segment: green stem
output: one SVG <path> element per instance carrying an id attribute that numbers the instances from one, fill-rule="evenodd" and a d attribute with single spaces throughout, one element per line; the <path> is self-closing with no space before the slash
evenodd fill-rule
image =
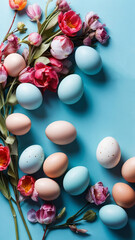
<path id="1" fill-rule="evenodd" d="M 16 204 L 17 204 L 13 197 L 11 197 L 11 200 Z"/>
<path id="2" fill-rule="evenodd" d="M 9 36 L 9 33 L 13 25 L 17 14 L 17 10 L 15 10 L 15 14 L 14 15 L 13 20 L 7 33 L 4 39 L 3 40 L 4 43 L 6 41 L 8 36 Z"/>
<path id="3" fill-rule="evenodd" d="M 58 13 L 57 9 L 54 13 L 56 13 L 51 16 L 52 17 L 48 16 L 48 17 L 42 25 L 43 27 L 41 30 L 40 34 L 41 36 L 44 32 L 44 31 L 49 24 L 52 19 L 58 14 Z"/>
<path id="4" fill-rule="evenodd" d="M 70 220 L 70 218 L 74 219 L 76 216 L 80 214 L 80 212 L 82 212 L 89 204 L 89 202 L 87 202 L 78 212 L 69 218 Z"/>
<path id="5" fill-rule="evenodd" d="M 19 240 L 19 236 L 18 231 L 17 221 L 16 214 L 14 208 L 10 199 L 9 200 L 8 199 L 9 203 L 12 213 L 14 220 L 15 230 L 16 236 L 16 240 Z"/>

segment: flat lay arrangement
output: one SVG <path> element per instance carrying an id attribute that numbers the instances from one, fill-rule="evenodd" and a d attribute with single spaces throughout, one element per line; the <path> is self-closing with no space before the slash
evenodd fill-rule
<path id="1" fill-rule="evenodd" d="M 96 3 L 92 5 L 86 0 L 87 5 L 86 12 L 79 10 L 83 3 L 76 4 L 76 0 L 70 3 L 65 0 L 38 2 L 23 0 L 9 0 L 5 4 L 11 14 L 9 17 L 10 21 L 7 33 L 3 33 L 0 48 L 0 140 L 0 196 L 3 206 L 1 210 L 4 215 L 0 236 L 2 240 L 9 238 L 9 233 L 5 231 L 6 227 L 4 219 L 10 219 L 11 239 L 42 239 L 77 238 L 105 239 L 133 239 L 135 233 L 133 228 L 134 224 L 135 192 L 134 188 L 135 178 L 135 165 L 134 142 L 130 142 L 129 150 L 124 148 L 124 140 L 121 133 L 125 132 L 125 127 L 116 116 L 116 121 L 112 113 L 119 111 L 118 105 L 123 103 L 121 99 L 117 102 L 114 96 L 118 94 L 116 86 L 109 86 L 109 90 L 103 89 L 107 81 L 113 81 L 115 73 L 110 77 L 108 71 L 105 66 L 108 62 L 101 56 L 109 50 L 114 39 L 113 32 L 105 19 L 103 14 L 101 19 Z M 97 105 L 90 106 L 90 101 L 95 101 Z M 127 88 L 126 84 L 120 87 Z M 130 78 L 132 83 L 132 73 Z M 127 112 L 129 108 L 125 106 Z M 95 231 L 99 227 L 100 231 Z M 102 238 L 100 232 L 103 233 Z"/>

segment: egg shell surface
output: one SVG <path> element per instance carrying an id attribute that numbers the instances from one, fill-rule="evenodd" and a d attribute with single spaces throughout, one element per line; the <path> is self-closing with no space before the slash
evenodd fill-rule
<path id="1" fill-rule="evenodd" d="M 43 166 L 43 170 L 46 175 L 51 178 L 56 178 L 61 176 L 66 170 L 68 166 L 68 159 L 67 155 L 61 152 L 57 152 L 57 153 L 52 154 L 46 158 L 46 160 L 44 162 Z"/>
<path id="2" fill-rule="evenodd" d="M 104 206 L 99 210 L 99 216 L 103 223 L 107 226 L 112 229 L 120 229 L 126 226 L 126 225 L 128 221 L 128 216 L 125 210 L 119 206 L 113 204 L 109 204 Z"/>
<path id="3" fill-rule="evenodd" d="M 26 67 L 26 63 L 24 59 L 20 54 L 16 53 L 12 53 L 10 54 L 6 57 L 4 61 L 4 65 L 7 71 L 9 76 L 13 77 L 17 77 L 22 70 Z"/>
<path id="4" fill-rule="evenodd" d="M 23 135 L 25 134 L 30 130 L 31 126 L 31 121 L 26 115 L 19 113 L 12 113 L 14 114 L 10 114 L 6 119 L 6 126 L 9 131 L 10 132 L 15 135 Z"/>
<path id="5" fill-rule="evenodd" d="M 45 133 L 48 138 L 49 139 L 54 143 L 60 145 L 65 145 L 70 143 L 74 141 L 76 137 L 77 134 L 76 131 L 75 127 L 69 122 L 65 121 L 55 121 L 48 125 L 45 131 Z"/>
<path id="6" fill-rule="evenodd" d="M 116 203 L 120 206 L 124 208 L 130 208 L 134 206 L 135 204 L 135 191 L 127 184 L 120 182 L 118 183 L 117 183 L 113 186 L 112 193 L 113 198 Z"/>
<path id="7" fill-rule="evenodd" d="M 121 152 L 118 142 L 112 137 L 107 137 L 103 139 L 98 145 L 96 152 L 96 156 L 99 163 L 104 167 L 110 169 L 108 168 L 112 168 L 114 167 L 119 163 L 121 156 Z"/>
<path id="8" fill-rule="evenodd" d="M 82 166 L 79 166 L 75 167 L 69 170 L 66 174 L 63 181 L 63 186 L 66 192 L 67 192 L 72 195 L 78 195 L 84 192 L 88 186 L 90 181 L 88 169 L 86 167 Z"/>
<path id="9" fill-rule="evenodd" d="M 129 159 L 123 164 L 121 171 L 123 178 L 127 181 L 133 183 L 135 183 L 135 157 L 133 157 Z"/>
<path id="10" fill-rule="evenodd" d="M 67 76 L 60 82 L 58 89 L 58 95 L 61 101 L 65 103 L 66 104 L 73 104 L 79 101 L 83 94 L 84 89 L 82 80 L 80 76 L 76 74 L 71 74 Z"/>
<path id="11" fill-rule="evenodd" d="M 58 184 L 58 183 L 51 179 L 47 178 L 42 178 L 38 179 L 35 183 L 35 188 L 38 193 L 40 198 L 47 201 L 51 201 L 54 200 L 59 197 L 60 193 L 60 188 Z"/>
<path id="12" fill-rule="evenodd" d="M 32 145 L 30 146 L 23 151 L 19 159 L 19 166 L 22 171 L 23 172 L 28 174 L 32 174 L 38 171 L 41 167 L 44 160 L 44 153 L 43 148 L 39 145 Z"/>
<path id="13" fill-rule="evenodd" d="M 23 83 L 19 85 L 16 90 L 16 97 L 18 101 L 19 104 L 24 108 L 29 110 L 33 110 L 39 108 L 42 103 L 43 98 L 41 93 L 39 89 L 35 86 L 33 84 L 27 83 Z"/>
<path id="14" fill-rule="evenodd" d="M 102 66 L 102 62 L 101 58 L 99 54 L 94 48 L 87 46 L 81 46 L 79 47 L 78 47 L 75 53 L 75 60 L 77 65 L 82 71 L 83 72 L 89 75 L 94 75 L 96 74 L 101 70 Z"/>

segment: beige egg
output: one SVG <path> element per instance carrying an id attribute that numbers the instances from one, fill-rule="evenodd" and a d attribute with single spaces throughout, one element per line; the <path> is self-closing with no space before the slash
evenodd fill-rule
<path id="1" fill-rule="evenodd" d="M 31 121 L 26 115 L 19 113 L 12 113 L 14 114 L 10 114 L 6 119 L 6 126 L 9 132 L 10 132 L 15 135 L 23 135 L 25 134 L 30 130 L 31 126 Z"/>
<path id="2" fill-rule="evenodd" d="M 9 76 L 13 77 L 17 77 L 22 70 L 26 67 L 26 63 L 24 59 L 20 54 L 16 53 L 11 53 L 13 54 L 10 54 L 6 57 L 4 61 L 4 65 L 7 71 Z"/>
<path id="3" fill-rule="evenodd" d="M 130 182 L 135 183 L 135 157 L 133 157 L 129 159 L 123 164 L 121 171 L 123 177 L 126 181 Z"/>
<path id="4" fill-rule="evenodd" d="M 69 122 L 65 121 L 56 121 L 48 125 L 45 131 L 46 135 L 48 138 L 49 139 L 54 143 L 60 145 L 65 145 L 70 143 L 74 141 L 76 137 L 77 134 L 76 131 L 75 127 Z"/>
<path id="5" fill-rule="evenodd" d="M 67 155 L 61 152 L 57 152 L 57 153 L 52 154 L 48 157 L 46 159 L 44 162 L 43 166 L 43 170 L 46 175 L 51 178 L 56 178 L 61 176 L 66 170 L 68 166 L 68 159 Z"/>
<path id="6" fill-rule="evenodd" d="M 124 208 L 130 208 L 134 206 L 135 204 L 135 191 L 127 184 L 120 182 L 116 183 L 113 187 L 112 191 L 112 195 L 114 199 L 115 202 L 120 206 Z"/>
<path id="7" fill-rule="evenodd" d="M 35 188 L 38 193 L 40 198 L 44 200 L 49 201 L 53 200 L 59 197 L 60 193 L 60 188 L 58 184 L 54 180 L 47 178 L 42 178 L 38 179 L 35 183 Z"/>

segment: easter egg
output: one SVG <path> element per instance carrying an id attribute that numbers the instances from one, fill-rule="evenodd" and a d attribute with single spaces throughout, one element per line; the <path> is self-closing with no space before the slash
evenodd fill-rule
<path id="1" fill-rule="evenodd" d="M 4 61 L 4 65 L 7 71 L 9 76 L 13 77 L 17 77 L 22 70 L 26 67 L 26 63 L 24 59 L 20 54 L 16 53 L 12 53 L 10 54 L 6 57 Z"/>
<path id="2" fill-rule="evenodd" d="M 96 152 L 96 156 L 99 163 L 104 167 L 110 169 L 108 168 L 112 168 L 116 166 L 119 162 L 121 157 L 121 153 L 119 145 L 117 141 L 112 137 L 107 137 L 103 139 L 98 145 Z"/>
<path id="3" fill-rule="evenodd" d="M 119 206 L 113 204 L 109 204 L 104 206 L 99 210 L 99 216 L 103 223 L 108 227 L 112 229 L 120 229 L 126 226 L 126 225 L 128 221 L 128 216 L 125 210 Z"/>
<path id="4" fill-rule="evenodd" d="M 101 58 L 99 54 L 94 48 L 87 46 L 81 46 L 79 47 L 78 47 L 75 53 L 75 60 L 77 65 L 81 70 L 83 72 L 89 75 L 94 75 L 96 74 L 101 70 L 102 66 L 102 62 Z"/>
<path id="5" fill-rule="evenodd" d="M 56 121 L 48 125 L 45 131 L 46 137 L 47 135 L 48 139 L 50 139 L 53 143 L 61 145 L 65 145 L 70 143 L 74 141 L 76 137 L 76 130 L 74 126 L 69 122 L 65 121 Z"/>
<path id="6" fill-rule="evenodd" d="M 76 74 L 71 74 L 69 75 L 63 79 L 59 85 L 58 90 L 58 95 L 61 101 L 65 103 L 66 104 L 73 104 L 79 101 L 83 94 L 83 91 L 84 89 L 82 80 L 80 76 Z"/>
<path id="7" fill-rule="evenodd" d="M 63 184 L 65 191 L 72 195 L 78 195 L 84 192 L 88 186 L 90 181 L 88 169 L 86 167 L 82 166 L 78 166 L 76 167 L 75 167 L 69 170 L 66 174 L 63 181 Z"/>
<path id="8" fill-rule="evenodd" d="M 23 135 L 25 134 L 30 130 L 31 126 L 31 121 L 26 115 L 19 113 L 12 113 L 14 114 L 10 114 L 6 119 L 6 126 L 9 132 L 10 132 L 15 135 Z"/>
<path id="9" fill-rule="evenodd" d="M 38 171 L 41 167 L 44 160 L 44 153 L 43 148 L 39 145 L 32 145 L 28 147 L 22 152 L 22 153 L 19 159 L 19 166 L 22 171 L 23 172 L 28 174 L 32 174 Z"/>
<path id="10" fill-rule="evenodd" d="M 135 157 L 133 157 L 129 159 L 123 164 L 121 171 L 123 177 L 126 181 L 130 182 L 135 183 Z"/>
<path id="11" fill-rule="evenodd" d="M 49 157 L 48 156 L 44 162 L 43 166 L 43 170 L 46 175 L 51 178 L 56 178 L 61 176 L 66 170 L 68 166 L 68 159 L 67 155 L 61 152 L 57 152 L 53 154 L 52 153 Z"/>
<path id="12" fill-rule="evenodd" d="M 40 198 L 47 201 L 51 201 L 54 200 L 59 197 L 60 193 L 60 188 L 58 184 L 58 183 L 51 179 L 47 178 L 42 178 L 38 179 L 35 183 L 35 188 L 38 193 Z"/>
<path id="13" fill-rule="evenodd" d="M 23 83 L 19 85 L 16 90 L 16 97 L 18 101 L 19 104 L 24 108 L 29 110 L 33 110 L 39 108 L 42 103 L 43 98 L 41 93 L 39 89 L 35 86 L 33 84 L 27 83 Z"/>

